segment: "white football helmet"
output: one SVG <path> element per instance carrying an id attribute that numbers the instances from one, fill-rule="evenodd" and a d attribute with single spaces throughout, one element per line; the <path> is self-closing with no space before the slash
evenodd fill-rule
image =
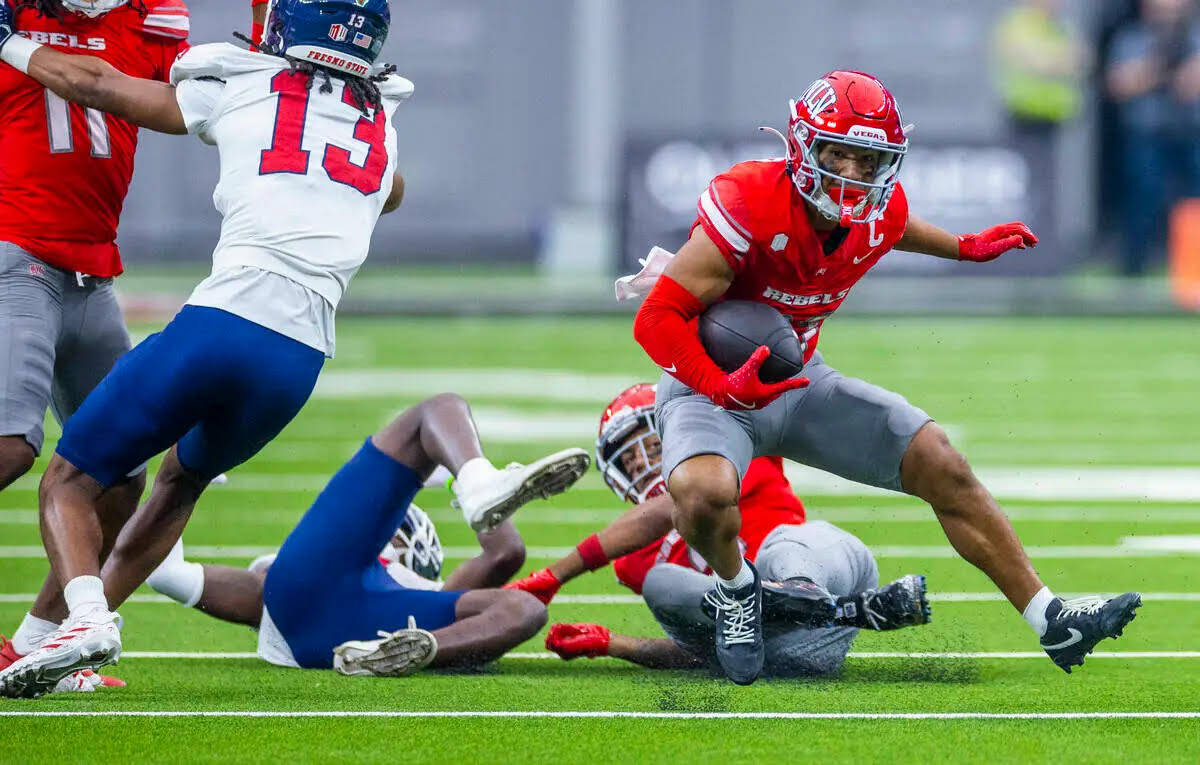
<path id="1" fill-rule="evenodd" d="M 435 582 L 440 582 L 444 558 L 444 552 L 434 524 L 427 514 L 415 505 L 410 505 L 406 516 L 400 527 L 397 528 L 391 545 L 395 550 L 396 562 L 411 570 L 423 578 Z"/>
<path id="2" fill-rule="evenodd" d="M 68 11 L 79 13 L 94 18 L 104 14 L 128 3 L 128 0 L 60 0 Z"/>

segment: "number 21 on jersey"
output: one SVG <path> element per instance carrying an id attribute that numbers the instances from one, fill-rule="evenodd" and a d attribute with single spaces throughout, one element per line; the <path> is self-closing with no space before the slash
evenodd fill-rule
<path id="1" fill-rule="evenodd" d="M 290 71 L 279 72 L 271 81 L 271 91 L 279 94 L 272 144 L 261 153 L 260 175 L 285 173 L 305 175 L 309 171 L 310 152 L 302 148 L 303 139 L 311 92 L 308 87 L 308 75 Z M 386 132 L 386 118 L 382 109 L 375 109 L 373 118 L 361 117 L 354 127 L 353 137 L 369 146 L 362 166 L 352 162 L 350 152 L 344 148 L 326 143 L 321 167 L 332 181 L 353 187 L 366 196 L 380 191 L 388 162 L 385 140 Z M 358 108 L 349 86 L 345 85 L 341 96 L 344 103 Z"/>

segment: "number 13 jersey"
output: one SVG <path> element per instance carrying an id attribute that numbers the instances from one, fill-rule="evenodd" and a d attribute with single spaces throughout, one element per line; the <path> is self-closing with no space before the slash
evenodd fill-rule
<path id="1" fill-rule="evenodd" d="M 379 84 L 383 109 L 360 111 L 344 81 L 331 77 L 331 92 L 326 92 L 324 75 L 295 73 L 283 58 L 239 49 L 227 43 L 195 46 L 177 60 L 170 75 L 189 131 L 220 150 L 220 177 L 212 199 L 223 217 L 220 240 L 214 253 L 214 273 L 231 267 L 246 266 L 276 273 L 306 286 L 336 307 L 350 280 L 367 255 L 373 230 L 393 185 L 396 139 L 391 113 L 414 92 L 412 83 L 394 74 Z"/>
<path id="2" fill-rule="evenodd" d="M 106 277 L 121 274 L 122 266 L 116 240 L 118 223 L 133 172 L 138 133 L 136 126 L 112 116 L 69 103 L 6 64 L 0 63 L 0 240 L 14 243 L 47 263 L 71 271 Z M 140 78 L 166 81 L 173 61 L 187 46 L 189 11 L 182 0 L 147 0 L 145 14 L 128 4 L 94 18 L 64 11 L 63 18 L 43 17 L 33 8 L 22 8 L 15 17 L 18 34 L 63 52 L 100 57 L 124 73 Z"/>

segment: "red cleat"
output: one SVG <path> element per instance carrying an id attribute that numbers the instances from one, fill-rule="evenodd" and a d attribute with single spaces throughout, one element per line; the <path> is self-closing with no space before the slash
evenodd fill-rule
<path id="1" fill-rule="evenodd" d="M 556 653 L 565 661 L 580 657 L 594 658 L 608 655 L 611 637 L 611 633 L 608 628 L 598 624 L 586 623 L 571 624 L 567 623 L 555 623 L 551 627 L 545 641 L 545 647 Z"/>
<path id="2" fill-rule="evenodd" d="M 505 584 L 503 589 L 526 591 L 538 598 L 544 604 L 548 605 L 563 585 L 550 570 L 546 568 L 534 572 L 525 578 Z"/>

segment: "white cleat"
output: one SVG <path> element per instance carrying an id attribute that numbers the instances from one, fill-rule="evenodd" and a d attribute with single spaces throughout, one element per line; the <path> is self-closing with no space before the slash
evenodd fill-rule
<path id="1" fill-rule="evenodd" d="M 391 633 L 379 631 L 379 639 L 367 641 L 348 641 L 334 648 L 334 669 L 343 675 L 397 677 L 410 675 L 429 665 L 437 654 L 437 640 L 430 632 L 417 628 L 415 619 L 409 616 L 409 627 Z"/>
<path id="2" fill-rule="evenodd" d="M 492 470 L 482 476 L 477 476 L 468 484 L 460 478 L 453 483 L 452 489 L 456 497 L 451 503 L 463 512 L 464 520 L 477 532 L 491 530 L 501 524 L 523 505 L 536 498 L 547 498 L 564 492 L 585 474 L 590 462 L 587 452 L 578 448 L 571 448 L 553 454 L 526 465 L 512 463 L 504 470 Z"/>
<path id="3" fill-rule="evenodd" d="M 118 662 L 121 652 L 121 644 L 118 614 L 99 610 L 65 625 L 41 646 L 0 672 L 0 696 L 11 698 L 37 698 L 56 689 L 64 678 L 82 670 L 93 670 Z"/>

